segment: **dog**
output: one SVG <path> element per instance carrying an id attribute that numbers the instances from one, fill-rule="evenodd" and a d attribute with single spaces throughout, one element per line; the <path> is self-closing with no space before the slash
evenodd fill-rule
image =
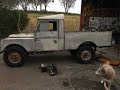
<path id="1" fill-rule="evenodd" d="M 100 66 L 96 72 L 95 73 L 95 74 L 103 77 L 103 80 L 102 78 L 101 83 L 105 84 L 104 85 L 105 90 L 110 90 L 112 81 L 114 80 L 115 76 L 115 71 L 111 65 L 110 65 L 108 61 L 107 63 L 105 63 L 101 65 Z"/>

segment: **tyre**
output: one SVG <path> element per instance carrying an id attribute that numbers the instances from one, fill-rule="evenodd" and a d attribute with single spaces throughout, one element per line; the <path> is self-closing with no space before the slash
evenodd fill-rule
<path id="1" fill-rule="evenodd" d="M 77 52 L 77 50 L 71 50 L 69 51 L 72 56 L 76 56 Z"/>
<path id="2" fill-rule="evenodd" d="M 24 50 L 21 48 L 17 46 L 12 47 L 14 46 L 12 46 L 7 48 L 6 49 L 4 52 L 3 57 L 4 61 L 8 66 L 13 67 L 18 67 L 23 66 L 26 58 L 26 54 L 25 50 Z"/>
<path id="3" fill-rule="evenodd" d="M 77 56 L 78 59 L 80 63 L 86 64 L 90 63 L 94 60 L 95 56 L 95 51 L 92 46 L 89 46 L 85 45 L 87 46 L 82 46 L 78 49 Z"/>

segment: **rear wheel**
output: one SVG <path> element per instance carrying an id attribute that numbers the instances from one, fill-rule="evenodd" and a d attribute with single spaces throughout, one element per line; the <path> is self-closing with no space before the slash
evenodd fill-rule
<path id="1" fill-rule="evenodd" d="M 92 46 L 91 46 L 85 45 L 87 46 L 81 46 L 78 50 L 77 55 L 79 62 L 86 64 L 87 64 L 93 61 L 95 57 L 95 51 Z"/>
<path id="2" fill-rule="evenodd" d="M 8 66 L 13 67 L 19 67 L 23 65 L 24 65 L 25 59 L 26 59 L 26 55 L 25 51 L 21 48 L 17 46 L 12 47 L 14 46 L 10 47 L 6 48 L 6 49 L 3 56 L 4 61 Z"/>

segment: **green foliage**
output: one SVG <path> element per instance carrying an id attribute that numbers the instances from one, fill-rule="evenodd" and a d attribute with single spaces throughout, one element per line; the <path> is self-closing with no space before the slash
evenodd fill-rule
<path id="1" fill-rule="evenodd" d="M 18 11 L 3 10 L 0 10 L 0 38 L 3 38 L 8 36 L 9 34 L 18 33 L 18 27 L 17 29 L 18 20 L 19 16 Z M 26 25 L 28 21 L 27 14 L 24 12 L 20 11 L 20 29 L 22 30 Z"/>
<path id="2" fill-rule="evenodd" d="M 0 0 L 0 9 L 8 9 L 9 10 L 14 8 L 14 6 L 15 8 L 17 4 L 17 0 Z"/>

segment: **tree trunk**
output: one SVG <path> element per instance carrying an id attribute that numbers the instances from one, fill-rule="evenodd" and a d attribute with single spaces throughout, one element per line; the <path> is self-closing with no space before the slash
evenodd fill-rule
<path id="1" fill-rule="evenodd" d="M 37 6 L 35 6 L 36 8 L 36 12 L 37 10 Z"/>
<path id="2" fill-rule="evenodd" d="M 69 9 L 67 8 L 65 8 L 65 13 L 68 13 Z"/>
<path id="3" fill-rule="evenodd" d="M 25 11 L 27 11 L 27 7 L 26 6 L 22 9 Z"/>
<path id="4" fill-rule="evenodd" d="M 42 4 L 40 2 L 40 11 L 42 11 Z"/>
<path id="5" fill-rule="evenodd" d="M 18 19 L 17 26 L 19 33 L 21 33 L 20 26 L 20 11 L 18 9 L 18 15 L 19 13 Z"/>
<path id="6" fill-rule="evenodd" d="M 46 8 L 48 7 L 45 5 L 45 12 L 47 12 Z"/>

